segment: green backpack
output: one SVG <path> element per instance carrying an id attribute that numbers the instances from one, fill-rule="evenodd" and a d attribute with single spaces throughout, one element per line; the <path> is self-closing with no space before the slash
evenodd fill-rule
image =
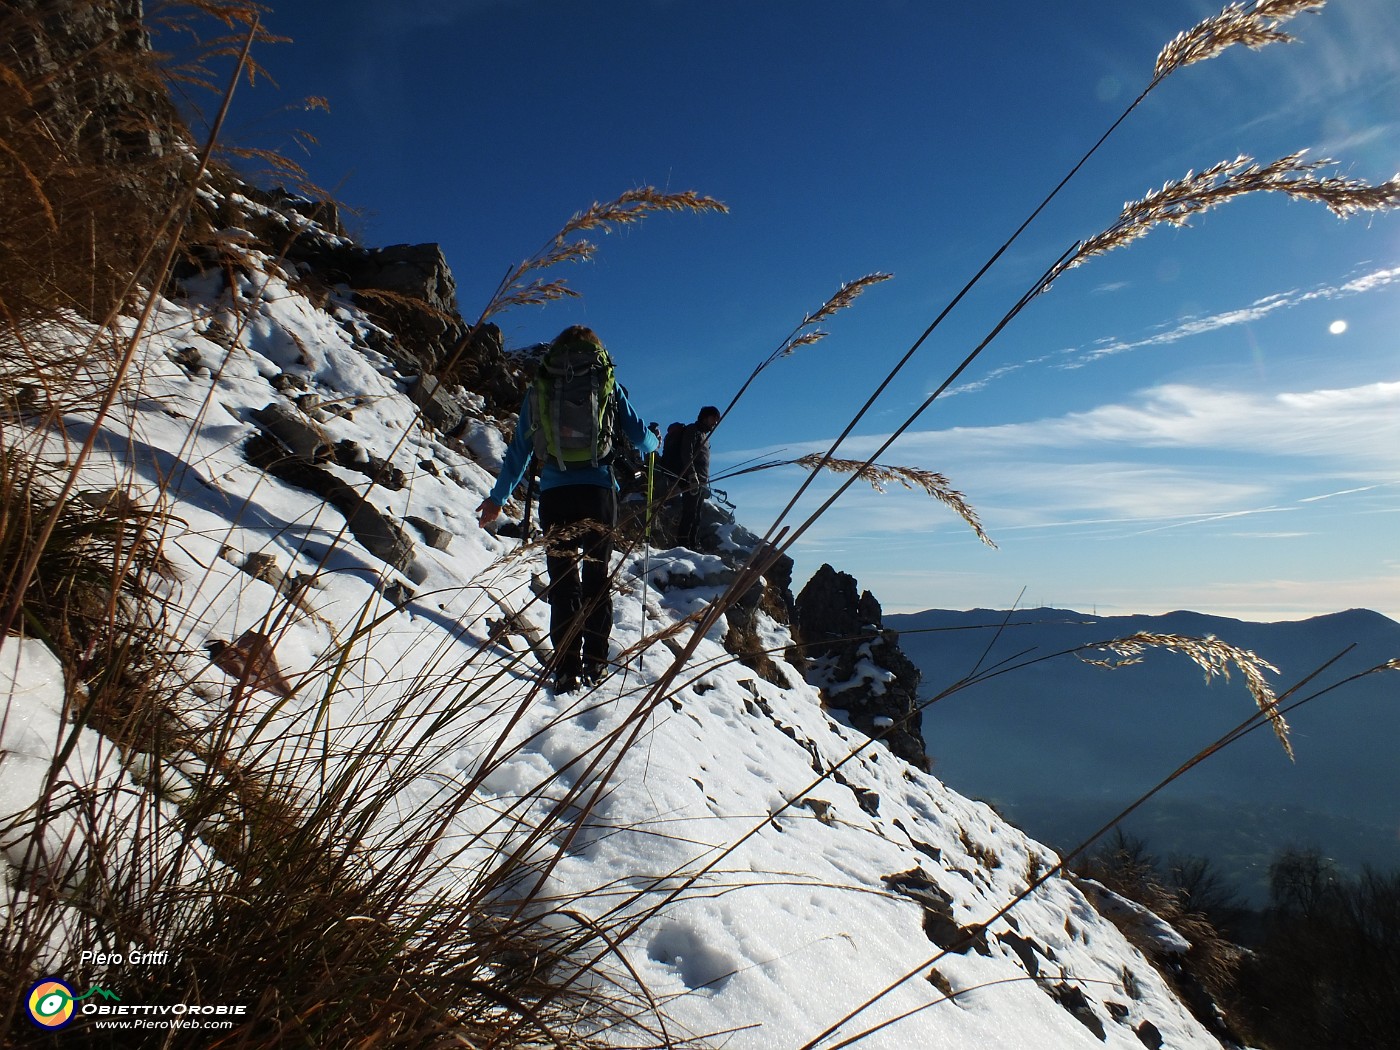
<path id="1" fill-rule="evenodd" d="M 530 392 L 534 450 L 541 461 L 552 461 L 561 469 L 583 466 L 595 466 L 607 462 L 612 452 L 616 407 L 614 366 L 608 353 L 601 345 L 582 340 L 551 346 L 542 359 Z"/>

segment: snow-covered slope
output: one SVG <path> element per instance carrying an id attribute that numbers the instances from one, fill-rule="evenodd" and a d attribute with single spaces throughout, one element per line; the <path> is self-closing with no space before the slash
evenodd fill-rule
<path id="1" fill-rule="evenodd" d="M 721 568 L 717 559 L 680 550 L 628 556 L 619 575 L 614 642 L 628 664 L 588 695 L 558 696 L 537 686 L 534 660 L 491 631 L 504 606 L 544 629 L 547 611 L 530 597 L 530 573 L 542 571 L 542 553 L 478 530 L 473 517 L 503 446 L 497 430 L 479 421 L 457 443 L 419 425 L 398 368 L 366 345 L 369 322 L 339 295 L 320 306 L 292 289 L 267 261 L 253 255 L 233 291 L 214 278 L 191 285 L 189 300 L 163 303 L 137 361 L 141 394 L 102 434 L 88 487 L 132 469 L 138 498 L 163 486 L 168 517 L 163 547 L 175 573 L 167 597 L 168 626 L 186 656 L 185 715 L 195 724 L 237 704 L 248 734 L 273 741 L 313 727 L 325 763 L 347 761 L 393 717 L 418 732 L 417 712 L 441 719 L 428 762 L 392 773 L 402 803 L 383 831 L 473 789 L 468 805 L 447 806 L 438 844 L 469 882 L 528 840 L 541 923 L 607 922 L 633 972 L 661 1005 L 668 1033 L 735 1048 L 832 1047 L 863 1031 L 865 1048 L 1215 1048 L 1221 1044 L 1183 1008 L 1151 965 L 1069 880 L 1056 876 L 1017 899 L 1055 859 L 985 806 L 967 801 L 834 719 L 797 673 L 779 660 L 778 686 L 730 658 L 715 627 L 665 694 L 652 689 L 693 627 L 684 619 L 718 597 L 719 587 L 688 586 Z M 335 506 L 250 464 L 245 453 L 258 410 L 292 403 L 285 389 L 354 408 L 319 422 L 330 442 L 354 441 L 367 462 L 385 461 L 403 472 L 402 488 L 374 487 L 368 499 L 380 523 L 419 519 L 397 536 L 396 569 L 371 552 Z M 51 662 L 34 646 L 7 642 L 0 654 L 15 681 L 4 700 L 0 801 L 12 812 L 26 806 L 35 778 L 20 776 L 59 732 Z M 233 678 L 203 657 L 205 642 L 236 639 L 248 629 L 267 632 L 294 694 L 233 692 Z M 144 791 L 92 741 L 69 757 L 69 776 Z M 370 485 L 363 472 L 328 461 L 318 468 L 361 493 Z M 786 629 L 761 617 L 764 639 L 780 653 Z M 57 972 L 72 966 L 60 937 L 47 961 Z M 301 576 L 295 604 L 286 603 L 277 584 Z M 85 435 L 82 417 L 67 419 L 69 440 Z"/>

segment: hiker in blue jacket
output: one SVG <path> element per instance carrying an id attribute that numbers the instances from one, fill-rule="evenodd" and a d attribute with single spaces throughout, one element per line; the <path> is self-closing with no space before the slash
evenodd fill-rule
<path id="1" fill-rule="evenodd" d="M 613 615 L 609 579 L 614 530 L 617 522 L 617 485 L 610 466 L 612 433 L 618 430 L 644 457 L 656 451 L 659 441 L 631 404 L 624 390 L 613 381 L 611 360 L 596 334 L 584 326 L 572 326 L 555 338 L 541 363 L 540 374 L 526 395 L 495 486 L 477 510 L 482 528 L 493 522 L 537 455 L 541 458 L 539 520 L 546 534 L 555 533 L 548 541 L 547 558 L 554 685 L 557 692 L 572 692 L 582 684 L 597 684 L 606 672 Z M 590 409 L 564 422 L 554 392 L 592 376 Z"/>

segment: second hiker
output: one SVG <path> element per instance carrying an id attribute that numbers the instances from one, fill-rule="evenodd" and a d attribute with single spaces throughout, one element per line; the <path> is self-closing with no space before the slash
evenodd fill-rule
<path id="1" fill-rule="evenodd" d="M 710 495 L 710 435 L 721 421 L 721 413 L 716 406 L 705 406 L 699 410 L 696 421 L 685 426 L 681 436 L 678 468 L 682 487 L 682 507 L 678 535 L 679 543 L 693 550 L 700 551 L 700 510 Z"/>
<path id="2" fill-rule="evenodd" d="M 583 325 L 566 328 L 549 346 L 521 406 L 516 431 L 504 457 L 500 474 L 489 496 L 477 508 L 482 528 L 493 522 L 537 455 L 540 462 L 539 522 L 549 537 L 547 555 L 554 686 L 557 692 L 572 692 L 582 682 L 593 685 L 605 674 L 613 615 L 609 576 L 617 509 L 617 489 L 610 465 L 614 432 L 619 430 L 644 456 L 655 451 L 659 443 L 615 381 L 612 362 L 598 335 Z"/>

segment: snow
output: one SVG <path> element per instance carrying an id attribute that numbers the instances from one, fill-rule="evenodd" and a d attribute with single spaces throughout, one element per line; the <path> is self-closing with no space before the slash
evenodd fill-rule
<path id="1" fill-rule="evenodd" d="M 571 911 L 621 932 L 627 963 L 665 1009 L 668 1030 L 739 1050 L 798 1047 L 838 1024 L 824 1047 L 868 1029 L 862 1048 L 1141 1048 L 1134 1027 L 1149 1021 L 1173 1050 L 1220 1046 L 1175 998 L 1152 967 L 1067 879 L 1055 876 L 1015 904 L 1030 875 L 1055 863 L 1050 851 L 827 715 L 817 690 L 780 662 L 786 685 L 772 685 L 723 651 L 724 621 L 697 641 L 686 618 L 704 610 L 733 578 L 722 559 L 681 549 L 619 554 L 613 645 L 627 663 L 591 694 L 559 696 L 540 688 L 524 646 L 488 635 L 503 603 L 545 632 L 549 611 L 529 591 L 543 557 L 477 528 L 472 511 L 488 491 L 504 444 L 494 425 L 479 419 L 461 442 L 444 441 L 416 424 L 405 375 L 363 343 L 369 321 L 344 297 L 318 308 L 252 251 L 249 271 L 229 290 L 210 277 L 190 284 L 190 300 L 163 303 L 141 351 L 142 398 L 107 425 L 88 488 L 133 473 L 136 498 L 154 499 L 162 483 L 169 520 L 164 548 L 177 574 L 166 600 L 170 628 L 185 657 L 187 717 L 211 719 L 228 704 L 233 680 L 201 657 L 204 643 L 259 628 L 274 637 L 277 662 L 298 687 L 292 698 L 245 694 L 245 741 L 277 742 L 289 729 L 316 724 L 334 764 L 378 741 L 391 714 L 414 734 L 435 714 L 441 724 L 414 769 L 381 768 L 402 802 L 376 833 L 393 836 L 404 818 L 474 790 L 470 805 L 454 805 L 438 844 L 468 882 L 524 842 L 542 859 L 541 922 L 566 924 Z M 415 514 L 452 534 L 448 552 L 419 545 L 402 575 L 359 546 L 339 512 L 245 462 L 250 413 L 280 398 L 268 381 L 286 370 L 326 399 L 351 399 L 353 415 L 323 421 L 331 441 L 352 440 L 406 473 L 403 490 L 373 489 L 368 501 L 397 520 Z M 7 640 L 0 650 L 0 828 L 39 798 L 64 726 L 62 675 L 40 642 Z M 143 763 L 83 728 L 61 774 L 74 782 L 139 788 Z M 283 575 L 309 581 L 294 606 L 242 568 L 253 554 L 269 555 Z M 1054 985 L 1078 987 L 1106 1032 L 1102 1040 L 1049 994 Z M 680 646 L 695 641 L 694 656 L 667 689 L 657 689 Z M 787 630 L 760 613 L 759 634 L 781 653 Z M 187 372 L 173 355 L 194 346 L 205 368 Z M 29 450 L 58 455 L 52 435 L 32 434 Z M 366 478 L 331 464 L 323 468 L 364 491 Z M 173 777 L 156 806 L 178 806 L 181 785 Z M 975 947 L 933 943 L 951 931 L 968 934 Z M 397 606 L 383 592 L 395 581 L 414 595 Z M 6 881 L 8 907 L 24 907 L 24 893 Z M 880 685 L 883 673 L 872 664 L 856 677 Z M 75 415 L 64 424 L 80 440 L 87 424 Z M 546 814 L 562 799 L 570 804 L 551 826 Z"/>
<path id="2" fill-rule="evenodd" d="M 814 663 L 814 677 L 820 676 L 824 690 L 828 696 L 837 696 L 852 689 L 866 687 L 870 689 L 873 695 L 879 696 L 885 693 L 887 684 L 897 677 L 895 673 L 879 665 L 874 659 L 870 642 L 865 642 L 858 646 L 852 675 L 846 680 L 838 682 L 826 681 L 830 674 L 824 675 L 820 660 Z"/>

